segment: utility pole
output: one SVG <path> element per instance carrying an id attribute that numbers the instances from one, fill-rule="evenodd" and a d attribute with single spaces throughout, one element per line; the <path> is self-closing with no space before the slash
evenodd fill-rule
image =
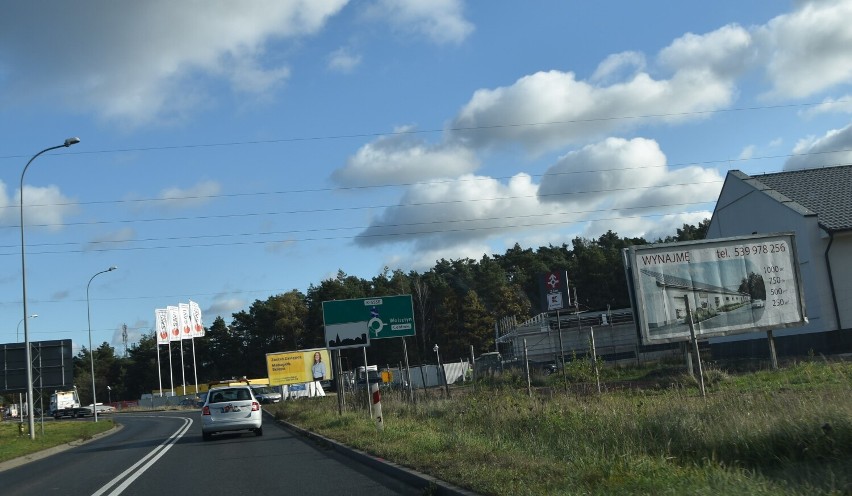
<path id="1" fill-rule="evenodd" d="M 127 325 L 123 323 L 122 330 L 122 338 L 124 346 L 124 357 L 127 358 L 127 340 L 128 342 Z"/>

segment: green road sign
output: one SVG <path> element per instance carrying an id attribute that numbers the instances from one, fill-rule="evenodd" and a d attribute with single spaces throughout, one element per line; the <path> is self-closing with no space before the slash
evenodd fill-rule
<path id="1" fill-rule="evenodd" d="M 401 295 L 345 300 L 323 301 L 323 314 L 326 342 L 329 348 L 366 347 L 371 339 L 395 338 L 415 335 L 412 300 L 411 295 Z"/>

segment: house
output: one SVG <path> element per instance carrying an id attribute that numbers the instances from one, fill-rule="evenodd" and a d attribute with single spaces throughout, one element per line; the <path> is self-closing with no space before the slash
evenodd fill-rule
<path id="1" fill-rule="evenodd" d="M 736 170 L 728 172 L 705 237 L 711 239 L 756 234 L 794 232 L 808 323 L 804 326 L 773 331 L 778 355 L 804 355 L 810 352 L 832 354 L 852 351 L 852 165 L 796 170 L 752 176 Z M 713 357 L 759 356 L 767 352 L 767 336 L 762 332 L 715 338 L 710 340 Z"/>

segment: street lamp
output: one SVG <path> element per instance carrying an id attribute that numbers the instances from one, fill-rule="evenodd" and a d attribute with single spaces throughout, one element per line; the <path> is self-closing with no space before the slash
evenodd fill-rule
<path id="1" fill-rule="evenodd" d="M 80 142 L 80 138 L 73 137 L 65 140 L 63 144 L 47 148 L 37 153 L 28 161 L 21 174 L 19 195 L 20 197 L 20 226 L 21 248 L 22 284 L 23 314 L 26 365 L 27 391 L 28 412 L 33 412 L 33 389 L 32 356 L 29 337 L 27 321 L 26 269 L 25 268 L 25 249 L 23 195 L 24 176 L 31 163 L 38 157 L 44 153 L 52 150 L 64 147 L 69 147 Z M 35 430 L 34 417 L 31 413 L 29 416 L 29 427 L 30 439 L 35 440 Z"/>
<path id="2" fill-rule="evenodd" d="M 106 387 L 108 391 L 108 404 L 111 404 L 111 388 L 108 384 Z"/>
<path id="3" fill-rule="evenodd" d="M 19 332 L 21 323 L 25 320 L 23 319 L 21 319 L 18 324 L 16 330 L 16 343 L 19 339 Z M 33 314 L 31 315 L 30 315 L 26 318 L 37 318 L 38 316 L 38 314 Z"/>
<path id="4" fill-rule="evenodd" d="M 91 277 L 87 285 L 87 293 L 86 291 L 87 300 L 88 336 L 90 356 L 92 381 L 92 390 L 93 400 L 92 404 L 93 410 L 93 417 L 94 423 L 98 421 L 95 383 L 94 360 L 94 352 L 92 346 L 91 324 L 90 309 L 89 290 L 92 280 L 97 276 L 104 273 L 118 269 L 115 265 L 108 268 L 108 269 L 98 272 Z"/>

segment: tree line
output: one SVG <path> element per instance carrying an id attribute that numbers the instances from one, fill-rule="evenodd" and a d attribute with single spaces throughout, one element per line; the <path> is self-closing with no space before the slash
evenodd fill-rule
<path id="1" fill-rule="evenodd" d="M 630 304 L 622 258 L 622 249 L 634 245 L 649 244 L 644 238 L 627 238 L 610 231 L 595 239 L 576 237 L 568 244 L 525 249 L 516 244 L 503 254 L 485 255 L 480 259 L 440 260 L 425 273 L 387 269 L 370 279 L 356 277 L 339 270 L 336 277 L 310 285 L 306 293 L 295 290 L 254 301 L 248 309 L 232 314 L 229 323 L 220 315 L 207 327 L 205 336 L 183 344 L 184 375 L 181 371 L 180 346 L 171 346 L 175 385 L 179 394 L 184 376 L 188 385 L 194 385 L 192 346 L 199 383 L 244 376 L 254 378 L 267 376 L 265 357 L 267 353 L 324 347 L 323 301 L 410 294 L 413 300 L 416 335 L 406 338 L 410 364 L 437 363 L 432 350 L 436 343 L 445 362 L 468 357 L 472 345 L 476 355 L 495 349 L 495 323 L 506 316 L 521 322 L 542 312 L 539 284 L 541 275 L 551 271 L 567 271 L 572 292 L 576 291 L 576 311 L 629 308 Z M 118 357 L 106 341 L 94 350 L 97 394 L 99 400 L 134 400 L 158 387 L 157 355 L 159 351 L 163 388 L 170 388 L 169 357 L 164 346 L 158 349 L 153 329 L 128 349 L 124 357 Z M 366 350 L 369 364 L 396 366 L 404 361 L 402 339 L 373 340 Z M 84 348 L 74 357 L 75 381 L 84 402 L 91 399 L 90 353 Z M 672 235 L 653 243 L 703 239 L 709 224 L 709 218 L 695 225 L 685 224 Z M 363 363 L 363 349 L 350 349 L 341 351 L 343 369 L 351 369 Z"/>

